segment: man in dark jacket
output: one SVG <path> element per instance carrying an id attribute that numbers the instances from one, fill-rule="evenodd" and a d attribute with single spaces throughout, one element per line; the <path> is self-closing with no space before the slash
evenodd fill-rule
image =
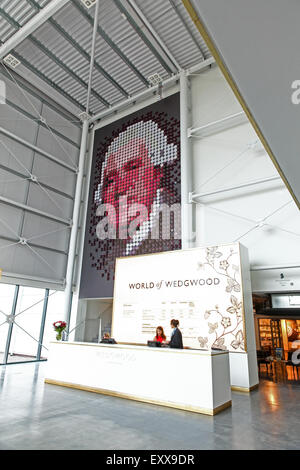
<path id="1" fill-rule="evenodd" d="M 170 348 L 174 348 L 183 349 L 182 334 L 180 330 L 178 329 L 179 321 L 174 319 L 172 319 L 171 322 L 171 326 L 173 329 L 171 336 L 171 341 L 170 339 L 169 346 Z"/>

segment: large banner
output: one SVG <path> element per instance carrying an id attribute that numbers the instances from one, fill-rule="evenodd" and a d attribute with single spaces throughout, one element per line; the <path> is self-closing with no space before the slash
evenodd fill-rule
<path id="1" fill-rule="evenodd" d="M 250 277 L 246 249 L 238 243 L 226 245 L 201 248 L 119 259 L 116 263 L 116 276 L 114 294 L 112 326 L 112 334 L 117 342 L 140 343 L 144 344 L 153 339 L 157 325 L 163 327 L 168 339 L 170 339 L 170 322 L 172 318 L 179 320 L 179 327 L 182 333 L 184 346 L 199 349 L 217 348 L 237 352 L 244 352 L 248 349 L 255 349 Z"/>
<path id="2" fill-rule="evenodd" d="M 156 103 L 100 129 L 95 132 L 94 148 L 82 268 L 80 292 L 80 298 L 104 298 L 113 296 L 114 269 L 116 257 L 173 250 L 181 248 L 180 165 L 180 107 L 179 93 Z"/>

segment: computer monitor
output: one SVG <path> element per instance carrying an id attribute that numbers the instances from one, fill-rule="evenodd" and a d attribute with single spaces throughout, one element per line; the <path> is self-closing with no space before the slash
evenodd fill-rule
<path id="1" fill-rule="evenodd" d="M 117 344 L 114 338 L 102 338 L 102 341 L 101 339 L 100 343 L 111 344 Z"/>
<path id="2" fill-rule="evenodd" d="M 158 341 L 148 341 L 147 344 L 149 347 L 161 347 L 161 343 Z"/>

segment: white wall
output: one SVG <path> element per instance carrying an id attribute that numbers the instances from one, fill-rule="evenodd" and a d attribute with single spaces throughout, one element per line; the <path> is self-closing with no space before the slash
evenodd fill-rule
<path id="1" fill-rule="evenodd" d="M 300 269 L 289 270 L 289 266 L 300 265 L 299 243 L 300 239 L 300 214 L 291 196 L 281 180 L 210 196 L 198 198 L 196 214 L 196 246 L 240 241 L 248 248 L 251 268 L 279 266 L 277 270 L 252 270 L 252 282 L 253 290 L 262 291 L 300 290 Z M 247 123 L 204 137 L 191 137 L 192 141 L 194 172 L 194 193 L 203 193 L 279 175 L 270 158 L 261 145 L 251 125 Z M 218 68 L 213 69 L 192 78 L 193 128 L 205 125 L 239 112 L 242 110 L 234 95 Z M 284 283 L 280 282 L 280 275 L 282 271 L 288 281 Z M 260 221 L 265 219 L 265 225 L 254 228 Z"/>

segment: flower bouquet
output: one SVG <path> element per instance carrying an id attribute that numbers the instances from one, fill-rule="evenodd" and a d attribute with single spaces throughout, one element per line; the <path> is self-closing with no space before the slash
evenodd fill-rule
<path id="1" fill-rule="evenodd" d="M 53 323 L 54 330 L 57 332 L 56 336 L 56 340 L 60 341 L 62 338 L 62 333 L 65 329 L 67 325 L 67 323 L 63 321 L 57 321 Z"/>

